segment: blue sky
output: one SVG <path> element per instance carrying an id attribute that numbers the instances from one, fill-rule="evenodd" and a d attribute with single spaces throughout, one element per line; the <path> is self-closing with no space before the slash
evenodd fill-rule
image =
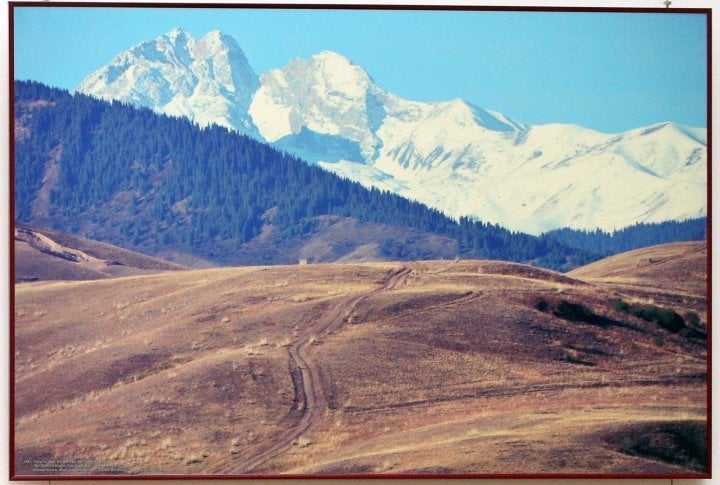
<path id="1" fill-rule="evenodd" d="M 72 90 L 87 74 L 110 61 L 118 53 L 143 40 L 154 38 L 180 25 L 198 38 L 216 28 L 236 38 L 257 73 L 284 66 L 292 58 L 309 56 L 323 49 L 335 50 L 366 69 L 380 86 L 410 100 L 435 101 L 462 98 L 528 124 L 574 123 L 606 132 L 618 132 L 663 121 L 672 121 L 695 126 L 705 126 L 707 104 L 706 27 L 704 15 L 683 14 L 619 13 L 323 10 L 116 8 L 80 7 L 18 7 L 14 9 L 15 78 L 32 79 Z"/>

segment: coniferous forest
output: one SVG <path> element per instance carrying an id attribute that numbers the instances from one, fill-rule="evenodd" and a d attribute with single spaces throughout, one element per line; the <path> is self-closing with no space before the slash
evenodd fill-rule
<path id="1" fill-rule="evenodd" d="M 579 248 L 604 257 L 642 247 L 672 242 L 702 240 L 706 239 L 707 231 L 707 217 L 682 221 L 669 221 L 655 224 L 639 223 L 611 233 L 600 230 L 590 231 L 574 230 L 565 228 L 547 232 L 544 236 L 574 248 Z"/>
<path id="2" fill-rule="evenodd" d="M 366 224 L 384 224 L 407 228 L 415 233 L 430 233 L 455 240 L 457 256 L 526 262 L 555 269 L 568 269 L 616 252 L 674 240 L 704 239 L 706 220 L 638 226 L 614 234 L 561 230 L 538 237 L 510 232 L 502 227 L 464 218 L 457 221 L 423 205 L 383 191 L 364 188 L 254 140 L 220 127 L 201 128 L 189 122 L 117 103 L 109 103 L 28 81 L 14 83 L 15 146 L 14 151 L 14 213 L 16 222 L 49 227 L 152 254 L 172 249 L 224 264 L 247 263 L 236 255 L 242 246 L 260 236 L 269 224 L 273 227 L 271 240 L 275 243 L 308 236 L 316 230 L 319 216 L 347 217 Z M 407 240 L 378 240 L 383 254 L 404 260 L 434 255 L 396 248 Z"/>

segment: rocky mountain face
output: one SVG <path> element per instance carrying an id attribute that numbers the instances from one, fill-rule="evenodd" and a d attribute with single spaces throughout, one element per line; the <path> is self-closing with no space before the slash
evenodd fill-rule
<path id="1" fill-rule="evenodd" d="M 201 125 L 218 124 L 260 139 L 341 176 L 416 200 L 454 217 L 468 216 L 534 235 L 560 227 L 613 230 L 640 222 L 658 222 L 705 216 L 707 212 L 707 130 L 666 122 L 617 134 L 606 134 L 574 125 L 553 124 L 529 126 L 460 99 L 436 103 L 406 100 L 377 86 L 367 72 L 339 54 L 324 50 L 308 59 L 294 59 L 284 67 L 256 76 L 235 40 L 214 30 L 197 41 L 183 29 L 177 29 L 121 53 L 108 65 L 89 75 L 77 90 L 105 99 L 117 99 L 175 116 L 185 116 Z"/>
<path id="2" fill-rule="evenodd" d="M 259 87 L 257 75 L 250 66 L 242 50 L 232 38 L 215 30 L 196 40 L 183 28 L 177 28 L 153 40 L 143 42 L 117 55 L 110 63 L 87 76 L 78 87 L 77 91 L 108 100 L 119 100 L 133 105 L 145 107 L 170 115 L 186 117 L 202 126 L 215 124 L 256 136 L 257 132 L 248 114 L 248 110 L 253 94 Z"/>

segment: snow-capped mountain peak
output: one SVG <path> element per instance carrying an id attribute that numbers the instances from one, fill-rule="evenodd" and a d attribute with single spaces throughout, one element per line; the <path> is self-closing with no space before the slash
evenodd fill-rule
<path id="1" fill-rule="evenodd" d="M 354 65 L 349 59 L 342 55 L 334 51 L 330 50 L 323 50 L 311 56 L 312 59 L 325 63 L 346 66 L 352 66 Z"/>
<path id="2" fill-rule="evenodd" d="M 215 29 L 197 40 L 187 31 L 178 27 L 156 39 L 133 46 L 84 80 L 77 90 L 106 99 L 118 99 L 169 114 L 187 117 L 201 125 L 218 124 L 254 136 L 344 177 L 415 199 L 454 217 L 467 216 L 533 234 L 561 227 L 614 230 L 639 222 L 659 222 L 707 215 L 707 130 L 665 122 L 613 135 L 570 124 L 525 125 L 497 112 L 458 98 L 441 102 L 424 102 L 405 99 L 378 86 L 364 69 L 337 52 L 326 50 L 306 58 L 295 58 L 281 68 L 272 69 L 258 77 L 235 40 Z"/>
<path id="3" fill-rule="evenodd" d="M 213 30 L 204 35 L 195 45 L 193 54 L 197 58 L 206 58 L 224 54 L 230 58 L 243 64 L 249 67 L 249 63 L 242 50 L 233 37 L 224 34 L 218 30 Z"/>
<path id="4" fill-rule="evenodd" d="M 341 87 L 345 86 L 350 89 L 355 88 L 366 88 L 372 81 L 366 71 L 361 67 L 354 64 L 347 58 L 333 51 L 325 50 L 311 56 L 310 62 L 303 62 L 303 60 L 298 59 L 301 65 L 304 64 L 306 69 L 315 71 L 315 75 L 322 76 L 326 82 L 332 83 Z"/>
<path id="5" fill-rule="evenodd" d="M 353 64 L 346 58 L 332 51 L 323 51 L 307 59 L 293 59 L 282 69 L 274 69 L 261 76 L 261 86 L 254 96 L 249 112 L 264 139 L 275 143 L 285 137 L 299 135 L 304 129 L 318 135 L 342 138 L 348 142 L 366 158 L 374 154 L 376 142 L 371 126 L 374 117 L 383 113 L 369 113 L 368 100 L 384 96 L 384 92 L 375 85 L 369 75 L 360 67 Z M 305 143 L 304 139 L 298 142 Z"/>
<path id="6" fill-rule="evenodd" d="M 189 118 L 201 125 L 219 124 L 257 137 L 257 132 L 247 113 L 250 101 L 259 84 L 258 77 L 250 66 L 242 50 L 233 38 L 216 31 L 209 32 L 198 41 L 185 29 L 177 27 L 153 40 L 140 43 L 115 57 L 110 63 L 87 76 L 78 87 L 78 91 L 104 99 L 115 99 L 139 106 L 148 107 L 158 112 Z"/>
<path id="7" fill-rule="evenodd" d="M 176 27 L 161 36 L 169 40 L 171 43 L 176 44 L 192 38 L 192 36 L 187 30 L 182 27 Z"/>

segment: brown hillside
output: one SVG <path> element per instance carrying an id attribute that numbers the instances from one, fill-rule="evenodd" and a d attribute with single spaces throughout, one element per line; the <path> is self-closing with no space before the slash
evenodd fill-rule
<path id="1" fill-rule="evenodd" d="M 646 287 L 646 296 L 521 265 L 480 261 L 417 263 L 341 264 L 199 270 L 89 282 L 42 282 L 16 285 L 15 332 L 15 467 L 20 474 L 39 474 L 47 460 L 75 460 L 96 465 L 71 467 L 63 473 L 179 474 L 380 473 L 550 473 L 673 474 L 704 473 L 705 457 L 707 343 L 701 321 L 677 333 L 616 309 L 613 300 L 646 301 L 661 290 Z M 698 302 L 679 300 L 672 308 L 682 314 L 695 309 Z M 670 452 L 657 454 L 651 446 L 641 446 L 644 439 Z"/>
<path id="2" fill-rule="evenodd" d="M 70 235 L 49 229 L 30 228 L 20 225 L 15 228 L 15 281 L 60 280 L 86 280 L 145 274 L 185 269 L 179 265 L 104 243 Z"/>
<path id="3" fill-rule="evenodd" d="M 224 250 L 235 260 L 249 265 L 261 261 L 265 264 L 295 264 L 300 260 L 305 260 L 310 263 L 325 263 L 334 262 L 349 263 L 386 261 L 392 259 L 454 259 L 457 254 L 456 241 L 449 238 L 417 231 L 403 226 L 366 222 L 359 222 L 356 218 L 333 216 L 319 216 L 307 219 L 313 228 L 309 233 L 298 236 L 283 235 L 281 229 L 274 225 L 271 216 L 266 218 L 266 223 L 261 234 L 243 245 Z M 382 245 L 387 244 L 384 252 Z"/>
<path id="4" fill-rule="evenodd" d="M 703 297 L 707 297 L 707 242 L 683 242 L 653 246 L 615 255 L 574 270 L 567 274 L 572 277 L 600 283 L 657 288 L 686 293 Z"/>

